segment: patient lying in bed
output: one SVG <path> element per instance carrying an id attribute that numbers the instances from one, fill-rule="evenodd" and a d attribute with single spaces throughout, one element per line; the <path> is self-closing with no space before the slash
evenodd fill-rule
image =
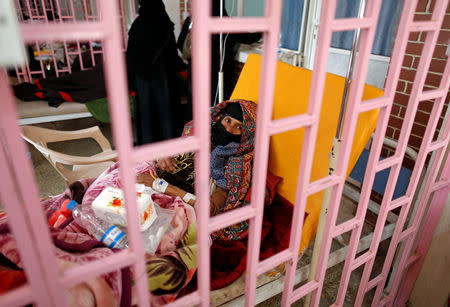
<path id="1" fill-rule="evenodd" d="M 256 104 L 250 101 L 242 100 L 225 101 L 213 108 L 211 114 L 212 120 L 211 133 L 212 137 L 211 141 L 212 145 L 210 168 L 212 177 L 210 187 L 211 194 L 210 203 L 210 216 L 216 215 L 248 204 L 248 194 L 250 186 L 254 143 Z M 158 160 L 156 164 L 156 175 L 160 178 L 148 173 L 142 173 L 137 176 L 137 182 L 149 186 L 158 191 L 174 196 L 178 196 L 191 205 L 195 207 L 195 198 L 193 194 L 194 175 L 193 154 L 183 154 L 173 158 L 166 158 Z M 213 239 L 219 239 L 232 240 L 244 238 L 247 234 L 248 224 L 244 222 L 216 232 L 212 234 Z M 188 123 L 185 127 L 183 134 L 185 136 L 193 134 L 193 128 L 192 123 Z"/>

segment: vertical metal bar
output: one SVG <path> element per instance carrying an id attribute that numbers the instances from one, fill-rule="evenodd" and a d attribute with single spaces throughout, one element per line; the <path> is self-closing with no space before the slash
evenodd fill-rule
<path id="1" fill-rule="evenodd" d="M 412 290 L 415 280 L 416 280 L 422 266 L 427 251 L 431 243 L 431 241 L 446 201 L 450 192 L 450 157 L 448 154 L 442 175 L 443 179 L 447 181 L 447 186 L 434 194 L 430 205 L 430 209 L 424 221 L 424 225 L 423 230 L 420 234 L 414 254 L 420 255 L 420 259 L 405 271 L 402 284 L 399 287 L 395 300 L 395 304 L 400 306 L 406 304 Z M 449 148 L 447 145 L 447 155 L 449 152 Z"/>
<path id="2" fill-rule="evenodd" d="M 435 31 L 428 34 L 425 40 L 424 47 L 419 65 L 417 70 L 416 77 L 411 93 L 410 98 L 401 131 L 397 148 L 394 157 L 404 157 L 405 151 L 419 102 L 419 96 L 423 89 L 428 69 L 434 49 L 432 48 L 436 43 L 439 31 Z M 377 231 L 381 231 L 384 226 L 389 207 L 394 191 L 396 181 L 397 181 L 401 165 L 401 160 L 391 168 L 388 181 L 382 203 L 380 213 L 381 218 L 378 218 L 375 230 L 374 240 L 372 242 L 370 252 L 376 252 L 378 248 L 381 237 L 376 235 Z M 356 303 L 362 302 L 367 288 L 367 285 L 374 262 L 375 257 L 372 257 L 365 265 L 364 271 L 361 280 L 361 285 L 357 294 Z M 435 9 L 432 16 L 433 20 L 438 20 L 440 24 L 445 13 L 444 1 L 437 1 L 435 5 Z M 396 244 L 395 239 L 401 231 L 403 227 L 403 222 L 400 218 L 396 226 L 391 244 Z M 411 200 L 409 200 L 407 204 L 403 206 L 402 210 L 408 211 Z M 414 182 L 414 177 L 410 179 Z"/>
<path id="3" fill-rule="evenodd" d="M 318 46 L 322 46 L 323 48 L 317 48 L 317 55 L 315 59 L 309 97 L 307 114 L 315 117 L 314 123 L 310 126 L 305 128 L 305 132 L 301 155 L 301 159 L 297 184 L 295 203 L 290 238 L 289 247 L 297 256 L 299 249 L 302 232 L 305 209 L 308 196 L 304 192 L 307 188 L 310 180 L 313 158 L 317 136 L 320 112 L 322 103 L 328 57 L 328 48 L 324 47 L 329 45 L 331 41 L 332 31 L 330 25 L 334 17 L 336 6 L 336 1 L 331 1 L 327 5 L 322 8 L 321 15 L 322 25 L 319 29 L 318 42 Z M 282 300 L 282 305 L 285 306 L 292 303 L 295 273 L 298 259 L 294 257 L 287 265 L 286 276 Z M 299 291 L 312 283 L 308 283 L 299 289 Z"/>
<path id="4" fill-rule="evenodd" d="M 356 65 L 356 55 L 359 48 L 361 28 L 356 28 L 353 39 L 352 50 L 350 54 L 349 64 L 347 68 L 347 71 L 343 94 L 335 137 L 333 143 L 330 155 L 329 167 L 329 171 L 328 175 L 333 175 L 336 169 L 339 156 L 342 133 L 349 95 L 350 89 L 350 85 L 353 79 L 354 66 Z M 323 237 L 323 233 L 328 213 L 329 204 L 331 200 L 331 194 L 333 190 L 333 187 L 329 187 L 324 192 L 323 200 L 315 239 L 308 280 L 311 281 L 315 279 L 321 246 Z M 359 0 L 358 18 L 363 18 L 366 5 L 366 0 Z M 304 306 L 309 306 L 311 298 L 311 294 L 308 294 L 305 299 Z"/>
<path id="5" fill-rule="evenodd" d="M 1 169 L 9 172 L 9 179 L 2 183 L 1 190 L 2 204 L 6 209 L 10 223 L 9 224 L 14 235 L 28 280 L 32 286 L 34 299 L 42 306 L 67 306 L 64 289 L 59 280 L 59 272 L 46 220 L 40 207 L 34 204 L 39 204 L 39 194 L 26 150 L 24 142 L 20 137 L 21 132 L 17 122 L 15 106 L 15 100 L 8 84 L 8 77 L 6 71 L 0 70 L 0 92 L 4 100 L 0 123 L 1 134 L 0 135 L 3 149 L 0 153 L 1 157 Z M 2 151 L 7 149 L 9 152 Z"/>
<path id="6" fill-rule="evenodd" d="M 367 209 L 374 180 L 376 173 L 375 167 L 379 159 L 385 133 L 389 118 L 392 102 L 385 107 L 381 108 L 373 141 L 364 178 L 360 199 L 355 217 L 361 223 L 352 232 L 346 259 L 342 273 L 338 293 L 335 304 L 339 306 L 343 304 L 351 274 L 354 267 L 356 253 L 362 230 L 362 224 L 364 220 Z M 405 51 L 408 40 L 408 35 L 407 31 L 408 25 L 412 22 L 417 1 L 406 1 L 404 5 L 399 25 L 397 37 L 393 51 L 392 58 L 401 59 Z M 386 82 L 384 96 L 392 100 L 394 96 L 401 67 L 401 61 L 395 61 L 391 63 Z"/>
<path id="7" fill-rule="evenodd" d="M 269 125 L 271 121 L 277 63 L 277 47 L 279 43 L 279 36 L 281 23 L 282 9 L 282 1 L 266 2 L 266 9 L 265 16 L 269 24 L 269 29 L 264 35 L 264 39 L 262 65 L 260 76 L 257 116 L 255 143 L 255 154 L 253 167 L 251 203 L 252 207 L 256 209 L 256 216 L 250 220 L 249 238 L 248 245 L 246 283 L 246 287 L 245 306 L 253 306 L 255 301 L 255 297 L 257 273 L 257 267 L 261 242 L 261 233 L 264 208 L 264 201 L 268 160 L 268 155 L 270 138 Z"/>
<path id="8" fill-rule="evenodd" d="M 336 171 L 336 175 L 342 178 L 345 178 L 348 166 L 348 162 L 353 142 L 354 134 L 359 113 L 359 107 L 361 103 L 362 95 L 364 89 L 368 66 L 377 23 L 375 22 L 378 18 L 381 6 L 381 1 L 369 1 L 365 15 L 373 21 L 369 28 L 364 30 L 361 38 L 358 62 L 356 69 L 356 75 L 358 78 L 355 84 L 352 85 L 352 90 L 349 97 L 349 104 L 346 122 L 344 129 Z M 318 289 L 313 293 L 312 302 L 314 306 L 318 306 L 326 272 L 326 263 L 328 262 L 329 252 L 332 241 L 332 233 L 335 226 L 336 220 L 339 210 L 339 206 L 345 179 L 334 187 L 331 199 L 335 200 L 336 206 L 330 206 L 328 213 L 329 217 L 324 229 L 325 237 L 325 241 L 322 246 L 319 258 L 318 268 L 320 268 L 318 277 L 319 283 Z"/>
<path id="9" fill-rule="evenodd" d="M 120 42 L 121 38 L 120 29 L 117 18 L 118 8 L 116 1 L 104 0 L 99 2 L 99 14 L 105 29 L 109 29 L 109 35 L 103 40 L 104 48 L 104 60 L 105 80 L 111 112 L 113 135 L 121 164 L 120 171 L 120 176 L 123 186 L 125 199 L 128 205 L 127 210 L 128 236 L 129 236 L 130 246 L 136 257 L 136 261 L 133 266 L 134 272 L 134 280 L 137 290 L 138 302 L 140 306 L 149 306 L 150 298 L 145 262 L 143 245 L 139 227 L 136 199 L 134 185 L 135 181 L 131 156 L 132 142 L 131 120 L 130 122 L 127 88 L 126 84 L 125 62 L 123 56 Z"/>
<path id="10" fill-rule="evenodd" d="M 198 229 L 197 233 L 198 251 L 198 289 L 201 300 L 200 306 L 205 307 L 210 306 L 210 258 L 208 225 L 209 217 L 209 181 L 210 176 L 209 172 L 210 150 L 210 121 L 207 116 L 210 103 L 211 81 L 211 49 L 210 34 L 207 30 L 210 23 L 211 1 L 194 1 L 192 4 L 192 20 L 195 20 L 192 29 L 192 82 L 193 114 L 196 127 L 195 136 L 200 139 L 201 145 L 195 157 L 196 176 L 195 181 L 195 191 L 198 198 L 197 225 Z"/>

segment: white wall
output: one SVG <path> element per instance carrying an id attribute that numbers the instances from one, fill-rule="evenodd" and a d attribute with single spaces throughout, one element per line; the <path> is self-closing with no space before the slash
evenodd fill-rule
<path id="1" fill-rule="evenodd" d="M 175 37 L 177 39 L 181 29 L 180 20 L 180 1 L 178 0 L 163 0 L 167 12 L 170 18 L 175 25 L 174 31 Z"/>

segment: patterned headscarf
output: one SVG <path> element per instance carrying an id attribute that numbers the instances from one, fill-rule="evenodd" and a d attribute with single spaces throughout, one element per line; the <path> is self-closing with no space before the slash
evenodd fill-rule
<path id="1" fill-rule="evenodd" d="M 215 124 L 221 117 L 223 109 L 230 103 L 237 103 L 242 107 L 243 123 L 241 141 L 237 149 L 236 153 L 229 157 L 225 164 L 225 178 L 227 182 L 227 189 L 229 192 L 227 197 L 225 206 L 218 211 L 219 214 L 248 204 L 245 197 L 250 188 L 252 171 L 252 165 L 254 150 L 254 139 L 256 128 L 256 104 L 251 101 L 237 99 L 225 101 L 211 108 L 211 126 Z M 246 237 L 248 228 L 248 222 L 243 222 L 220 230 L 212 234 L 213 239 L 234 240 Z M 185 126 L 183 135 L 187 136 L 193 133 L 192 121 Z"/>

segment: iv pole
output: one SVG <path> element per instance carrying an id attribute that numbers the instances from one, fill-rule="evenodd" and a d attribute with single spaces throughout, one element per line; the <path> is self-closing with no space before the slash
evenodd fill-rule
<path id="1" fill-rule="evenodd" d="M 342 139 L 342 133 L 350 88 L 353 77 L 357 54 L 359 47 L 360 35 L 361 29 L 357 27 L 353 39 L 352 51 L 350 54 L 349 65 L 347 69 L 345 86 L 341 106 L 336 134 L 333 140 L 332 148 L 329 157 L 329 170 L 328 174 L 331 175 L 335 172 L 339 156 L 340 146 Z M 328 212 L 331 195 L 333 188 L 331 187 L 325 190 L 324 193 L 320 216 L 314 246 L 310 267 L 308 282 L 314 280 L 316 276 L 318 262 L 322 240 Z M 363 18 L 366 4 L 366 0 L 360 0 L 358 12 L 358 18 Z M 311 292 L 305 298 L 304 306 L 309 306 L 311 299 Z"/>
<path id="2" fill-rule="evenodd" d="M 220 42 L 219 43 L 219 52 L 220 58 L 219 62 L 218 83 L 218 103 L 222 102 L 224 98 L 223 77 L 223 34 L 224 33 L 220 32 L 219 37 Z M 223 16 L 223 0 L 220 0 L 220 17 L 222 20 Z"/>

